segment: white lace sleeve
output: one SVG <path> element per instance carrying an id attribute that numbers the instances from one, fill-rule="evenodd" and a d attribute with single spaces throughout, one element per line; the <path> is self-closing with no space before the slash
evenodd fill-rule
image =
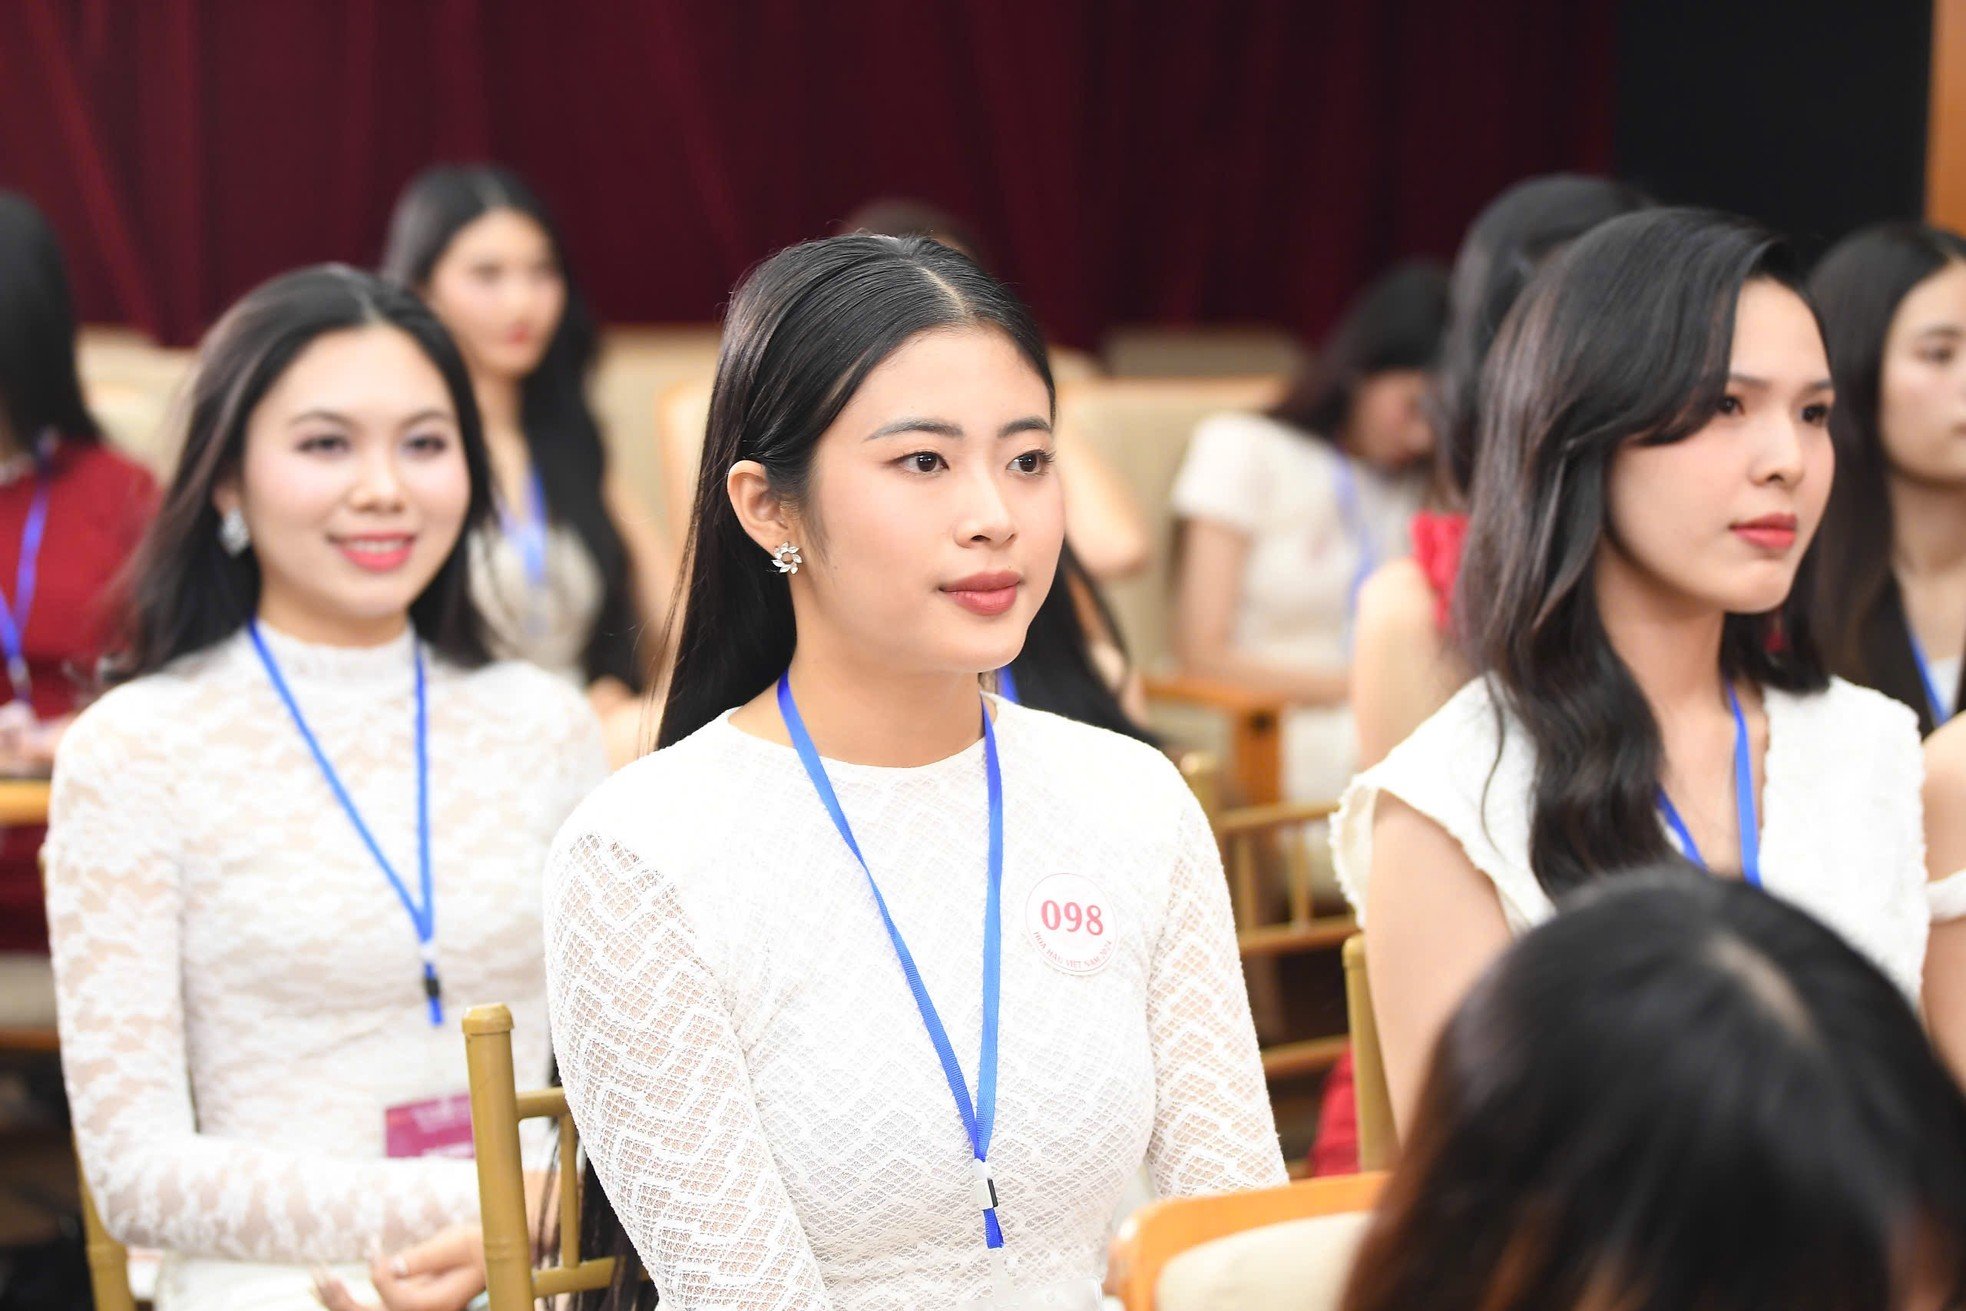
<path id="1" fill-rule="evenodd" d="M 55 777 L 47 853 L 47 894 L 62 1051 L 76 1139 L 90 1186 L 110 1232 L 128 1242 L 206 1256 L 273 1262 L 356 1260 L 373 1244 L 405 1246 L 478 1214 L 474 1167 L 467 1161 L 349 1159 L 200 1134 L 187 1069 L 180 969 L 180 865 L 172 775 L 187 765 L 141 722 L 123 722 L 107 700 L 79 718 L 62 743 Z"/>
<path id="2" fill-rule="evenodd" d="M 1199 806 L 1184 795 L 1176 864 L 1167 913 L 1155 951 L 1149 982 L 1148 1022 L 1155 1069 L 1157 1110 L 1147 1158 L 1156 1189 L 1164 1197 L 1281 1185 L 1286 1177 L 1256 1041 L 1225 880 L 1218 851 Z"/>
<path id="3" fill-rule="evenodd" d="M 548 874 L 547 935 L 549 1013 L 562 1078 L 587 1153 L 633 1244 L 665 1300 L 690 1308 L 816 1311 L 831 1305 L 809 1242 L 786 1191 L 761 1126 L 746 1064 L 718 983 L 698 954 L 692 930 L 672 885 L 637 857 L 601 835 L 563 835 Z"/>

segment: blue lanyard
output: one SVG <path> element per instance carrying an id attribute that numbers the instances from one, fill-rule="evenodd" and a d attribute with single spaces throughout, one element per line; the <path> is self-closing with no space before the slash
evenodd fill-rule
<path id="1" fill-rule="evenodd" d="M 1750 741 L 1744 714 L 1737 694 L 1730 683 L 1728 693 L 1736 730 L 1734 761 L 1734 781 L 1743 877 L 1750 886 L 1760 887 L 1762 882 L 1759 861 L 1759 826 L 1754 793 Z M 1666 822 L 1677 839 L 1685 856 L 1703 869 L 1711 871 L 1683 819 L 1662 787 L 1659 791 L 1659 805 Z"/>
<path id="2" fill-rule="evenodd" d="M 544 588 L 547 580 L 549 530 L 544 488 L 538 471 L 535 467 L 530 473 L 524 514 L 515 515 L 501 503 L 499 513 L 502 530 L 515 541 L 529 585 L 536 589 Z"/>
<path id="3" fill-rule="evenodd" d="M 983 949 L 983 1012 L 976 1101 L 974 1105 L 951 1043 L 903 937 L 858 846 L 845 815 L 796 706 L 786 675 L 777 682 L 777 704 L 809 779 L 845 843 L 860 864 L 944 1072 L 974 1154 L 972 1198 L 983 1212 L 986 1245 L 993 1250 L 1003 1247 L 1003 1236 L 996 1216 L 997 1196 L 987 1163 L 996 1105 L 1001 965 L 1001 889 L 1003 869 L 1003 806 L 1001 774 L 994 731 L 986 708 L 982 716 L 989 812 L 988 876 Z"/>
<path id="4" fill-rule="evenodd" d="M 434 943 L 435 923 L 430 832 L 427 702 L 425 672 L 420 643 L 413 643 L 415 698 L 415 748 L 418 794 L 418 825 L 421 905 L 413 899 L 398 872 L 383 852 L 312 731 L 255 622 L 249 621 L 248 632 L 268 677 L 332 791 L 408 913 L 418 938 L 423 970 L 423 985 L 433 1026 L 443 1025 L 442 990 L 437 972 Z"/>
<path id="5" fill-rule="evenodd" d="M 1012 666 L 1007 664 L 996 671 L 996 690 L 999 697 L 1013 704 L 1021 704 L 1017 685 Z"/>
<path id="6" fill-rule="evenodd" d="M 1359 559 L 1347 589 L 1346 604 L 1348 618 L 1355 616 L 1360 591 L 1376 565 L 1376 550 L 1364 517 L 1356 473 L 1350 456 L 1339 454 L 1335 487 L 1341 517 L 1349 534 L 1357 546 Z"/>
<path id="7" fill-rule="evenodd" d="M 1936 684 L 1927 655 L 1918 637 L 1907 623 L 1907 632 L 1917 669 L 1928 701 L 1935 726 L 1945 724 L 1958 709 L 1947 710 L 1947 699 Z"/>
<path id="8" fill-rule="evenodd" d="M 0 597 L 0 651 L 4 651 L 8 676 L 14 700 L 26 703 L 31 697 L 31 677 L 25 654 L 24 638 L 37 587 L 38 561 L 43 545 L 52 487 L 52 479 L 45 454 L 37 454 L 35 465 L 36 488 L 23 526 L 14 599 L 9 605 Z"/>

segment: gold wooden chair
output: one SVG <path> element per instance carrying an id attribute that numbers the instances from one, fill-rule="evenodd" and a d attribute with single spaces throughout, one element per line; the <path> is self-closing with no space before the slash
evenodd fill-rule
<path id="1" fill-rule="evenodd" d="M 534 1311 L 538 1299 L 607 1288 L 614 1276 L 614 1258 L 580 1259 L 581 1175 L 576 1134 L 562 1088 L 517 1092 L 511 1046 L 512 1016 L 504 1004 L 472 1007 L 463 1018 L 490 1311 Z M 534 1242 L 528 1219 L 525 1178 L 520 1146 L 519 1122 L 530 1118 L 552 1118 L 557 1122 L 559 1146 L 557 1217 L 559 1236 L 557 1264 L 535 1269 L 533 1262 Z"/>
<path id="2" fill-rule="evenodd" d="M 1335 950 L 1358 930 L 1351 913 L 1319 914 L 1313 894 L 1314 873 L 1323 841 L 1322 824 L 1336 808 L 1328 803 L 1279 803 L 1221 811 L 1214 827 L 1227 876 L 1240 949 L 1245 961 Z M 1347 1035 L 1337 1034 L 1273 1045 L 1262 1050 L 1265 1074 L 1273 1080 L 1328 1069 L 1345 1050 Z"/>
<path id="3" fill-rule="evenodd" d="M 685 546 L 706 436 L 713 378 L 707 375 L 680 380 L 665 388 L 656 399 L 655 433 L 664 526 L 675 558 L 680 559 Z"/>
<path id="4" fill-rule="evenodd" d="M 78 1160 L 78 1179 L 84 1229 L 85 1249 L 95 1311 L 134 1311 L 137 1306 L 129 1275 L 129 1254 L 126 1246 L 110 1234 L 104 1226 L 85 1178 L 81 1174 Z"/>
<path id="5" fill-rule="evenodd" d="M 1123 1223 L 1112 1245 L 1107 1285 L 1128 1311 L 1154 1311 L 1160 1304 L 1161 1280 L 1169 1264 L 1184 1253 L 1225 1238 L 1274 1225 L 1372 1210 L 1383 1188 L 1386 1176 L 1377 1173 L 1312 1179 L 1276 1188 L 1160 1201 L 1141 1208 Z"/>
<path id="6" fill-rule="evenodd" d="M 1347 1014 L 1353 1052 L 1353 1067 L 1360 1168 L 1369 1171 L 1391 1169 L 1397 1149 L 1397 1135 L 1377 1032 L 1368 979 L 1365 936 L 1357 933 L 1344 942 L 1342 952 L 1347 998 Z"/>

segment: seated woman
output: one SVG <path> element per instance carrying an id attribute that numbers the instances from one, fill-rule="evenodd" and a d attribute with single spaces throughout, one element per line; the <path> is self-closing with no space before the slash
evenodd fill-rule
<path id="1" fill-rule="evenodd" d="M 607 470 L 602 438 L 584 392 L 597 341 L 585 298 L 571 276 L 557 227 L 539 198 L 509 169 L 476 165 L 432 167 L 413 179 L 397 203 L 381 265 L 386 276 L 424 297 L 457 342 L 471 373 L 493 467 L 497 520 L 474 534 L 473 595 L 489 623 L 494 653 L 532 661 L 587 686 L 597 711 L 639 717 L 634 695 L 647 684 L 675 570 L 661 537 L 631 493 Z"/>
<path id="2" fill-rule="evenodd" d="M 1343 1311 L 1473 1311 L 1501 1307 L 1577 1311 L 1759 1311 L 1938 1311 L 1966 1300 L 1966 1102 L 1934 1056 L 1904 995 L 1844 939 L 1797 910 L 1735 884 L 1664 870 L 1619 876 L 1523 939 L 1482 976 L 1435 1046 L 1403 1156 L 1355 1262 Z"/>
<path id="3" fill-rule="evenodd" d="M 1364 293 L 1278 406 L 1264 415 L 1228 414 L 1208 418 L 1195 431 L 1172 495 L 1182 526 L 1175 599 L 1175 649 L 1186 671 L 1278 695 L 1294 707 L 1284 724 L 1284 792 L 1292 800 L 1331 800 L 1353 773 L 1353 724 L 1347 703 L 1353 615 L 1359 587 L 1377 563 L 1405 551 L 1407 527 L 1424 487 L 1419 473 L 1434 441 L 1421 405 L 1445 321 L 1445 276 L 1433 266 L 1409 266 L 1386 276 Z"/>
<path id="4" fill-rule="evenodd" d="M 1837 673 L 1890 695 L 1914 709 L 1927 733 L 1956 713 L 1966 675 L 1966 444 L 1960 426 L 1966 380 L 1966 239 L 1950 231 L 1908 223 L 1889 223 L 1861 230 L 1832 248 L 1811 276 L 1810 290 L 1822 313 L 1839 394 L 1831 429 L 1837 443 L 1837 472 L 1823 531 L 1828 548 L 1818 580 L 1826 651 Z"/>
<path id="5" fill-rule="evenodd" d="M 1744 221 L 1690 210 L 1649 210 L 1609 221 L 1578 240 L 1540 273 L 1512 312 L 1487 366 L 1473 510 L 1455 612 L 1479 675 L 1384 760 L 1352 783 L 1333 829 L 1337 874 L 1362 917 L 1386 1071 L 1398 1121 L 1409 1120 L 1426 1052 L 1475 977 L 1522 931 L 1548 917 L 1561 893 L 1677 849 L 1711 871 L 1740 875 L 1814 912 L 1867 953 L 1910 997 L 1917 997 L 1928 927 L 1916 723 L 1906 706 L 1828 676 L 1811 630 L 1809 573 L 1833 464 L 1827 421 L 1833 394 L 1821 333 L 1784 246 Z"/>
<path id="6" fill-rule="evenodd" d="M 58 752 L 47 854 L 48 899 L 65 1071 L 81 1163 L 107 1228 L 120 1239 L 170 1250 L 155 1296 L 158 1311 L 316 1307 L 308 1264 L 362 1262 L 371 1252 L 433 1241 L 467 1267 L 474 1258 L 479 1187 L 470 1160 L 444 1159 L 470 1140 L 459 1013 L 481 1001 L 511 1005 L 520 1068 L 548 1068 L 538 877 L 553 831 L 604 772 L 597 721 L 577 688 L 526 663 L 489 663 L 481 619 L 469 600 L 466 534 L 492 517 L 489 467 L 465 367 L 437 320 L 407 292 L 349 268 L 321 267 L 282 276 L 249 294 L 214 327 L 200 352 L 179 465 L 136 563 L 124 681 L 79 716 Z M 336 1278 L 394 1290 L 389 1266 L 342 1266 Z"/>
<path id="7" fill-rule="evenodd" d="M 692 1307 L 909 1308 L 992 1304 L 1095 1308 L 1111 1213 L 1143 1163 L 1168 1195 L 1260 1186 L 1285 1177 L 1249 1014 L 1220 859 L 1199 806 L 1165 756 L 1124 736 L 978 693 L 978 676 L 1012 662 L 1055 577 L 1064 519 L 1051 459 L 1053 393 L 1043 344 L 1024 306 L 969 261 L 933 240 L 843 236 L 780 251 L 751 274 L 732 299 L 698 487 L 682 633 L 658 750 L 615 775 L 566 824 L 548 867 L 548 946 L 554 1050 L 597 1182 L 589 1214 L 613 1219 L 666 1302 Z"/>
<path id="8" fill-rule="evenodd" d="M 155 485 L 144 468 L 107 447 L 82 395 L 75 353 L 76 330 L 63 254 L 44 218 L 25 197 L 0 191 L 0 649 L 7 675 L 0 683 L 0 775 L 45 775 L 73 714 L 95 692 L 98 660 L 113 637 L 115 584 L 154 507 Z M 0 829 L 0 953 L 44 954 L 47 947 L 41 876 L 36 861 L 44 832 L 38 824 Z"/>
<path id="9" fill-rule="evenodd" d="M 1540 264 L 1592 226 L 1640 207 L 1644 199 L 1630 187 L 1604 179 L 1570 174 L 1528 179 L 1504 191 L 1472 222 L 1455 262 L 1449 294 L 1450 307 L 1432 401 L 1438 444 L 1428 508 L 1413 516 L 1411 554 L 1384 563 L 1367 579 L 1359 593 L 1351 690 L 1360 769 L 1374 765 L 1466 682 L 1470 674 L 1448 631 L 1448 608 L 1458 570 L 1474 469 L 1478 384 L 1483 364 L 1508 311 Z"/>

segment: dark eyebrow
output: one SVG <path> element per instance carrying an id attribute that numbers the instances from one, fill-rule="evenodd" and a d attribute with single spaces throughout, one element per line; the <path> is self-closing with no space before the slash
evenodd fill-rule
<path id="1" fill-rule="evenodd" d="M 1959 325 L 1947 323 L 1934 325 L 1920 330 L 1916 335 L 1920 338 L 1931 337 L 1959 337 L 1966 334 L 1966 329 L 1962 329 Z"/>
<path id="2" fill-rule="evenodd" d="M 946 421 L 919 417 L 905 417 L 887 423 L 868 435 L 867 441 L 908 432 L 919 432 L 939 436 L 960 439 L 965 435 L 959 426 Z"/>
<path id="3" fill-rule="evenodd" d="M 338 412 L 323 408 L 314 408 L 294 416 L 289 422 L 290 427 L 309 421 L 324 420 L 346 428 L 357 426 L 351 418 Z M 418 412 L 405 419 L 400 426 L 405 429 L 433 419 L 456 425 L 455 416 L 446 410 L 433 407 Z"/>
<path id="4" fill-rule="evenodd" d="M 1006 438 L 1028 432 L 1040 432 L 1048 434 L 1052 433 L 1052 424 L 1042 416 L 1033 415 L 1015 420 L 1005 425 L 999 432 L 999 438 Z"/>
<path id="5" fill-rule="evenodd" d="M 1737 373 L 1729 373 L 1727 380 L 1728 385 L 1758 390 L 1767 390 L 1771 385 L 1768 380 L 1749 375 Z M 1809 392 L 1833 389 L 1834 383 L 1828 377 L 1805 384 L 1801 390 Z"/>

